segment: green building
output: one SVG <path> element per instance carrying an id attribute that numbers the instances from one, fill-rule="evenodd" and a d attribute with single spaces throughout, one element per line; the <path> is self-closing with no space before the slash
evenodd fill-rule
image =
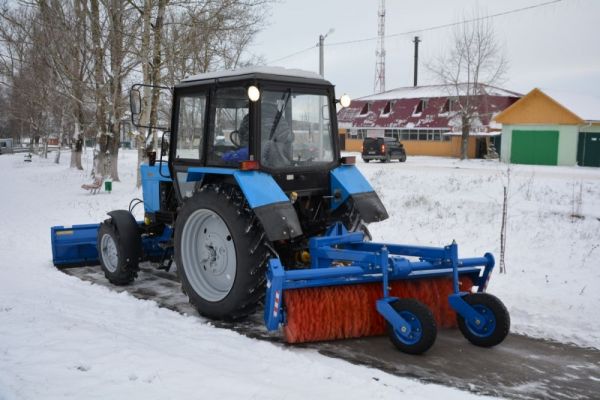
<path id="1" fill-rule="evenodd" d="M 556 92 L 546 93 L 536 88 L 496 116 L 494 120 L 502 124 L 501 149 L 501 161 L 509 163 L 543 165 L 589 166 L 600 167 L 600 99 L 592 97 Z"/>

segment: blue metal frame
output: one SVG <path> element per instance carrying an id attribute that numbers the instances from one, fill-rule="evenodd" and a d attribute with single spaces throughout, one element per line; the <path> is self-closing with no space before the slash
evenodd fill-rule
<path id="1" fill-rule="evenodd" d="M 266 326 L 270 330 L 276 330 L 280 324 L 285 323 L 285 291 L 291 289 L 382 282 L 382 298 L 377 301 L 376 307 L 379 313 L 400 333 L 410 335 L 410 325 L 392 308 L 391 303 L 398 299 L 389 296 L 388 285 L 391 280 L 443 277 L 451 277 L 453 281 L 453 291 L 448 300 L 453 309 L 471 323 L 478 325 L 486 319 L 461 298 L 468 293 L 459 292 L 459 276 L 469 275 L 480 293 L 484 291 L 491 272 L 494 266 L 494 257 L 488 253 L 481 257 L 458 259 L 458 247 L 455 242 L 445 247 L 431 247 L 365 242 L 363 232 L 348 232 L 342 223 L 338 222 L 328 229 L 324 236 L 312 238 L 309 243 L 309 249 L 311 256 L 311 268 L 286 271 L 278 258 L 273 258 L 269 261 L 267 275 L 268 280 L 264 316 Z M 339 262 L 349 264 L 340 267 Z"/>

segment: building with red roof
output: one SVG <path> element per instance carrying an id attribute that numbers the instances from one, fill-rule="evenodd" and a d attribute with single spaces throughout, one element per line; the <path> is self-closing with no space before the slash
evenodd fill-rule
<path id="1" fill-rule="evenodd" d="M 461 87 L 441 85 L 429 86 L 403 87 L 353 100 L 349 107 L 341 109 L 338 113 L 338 123 L 342 148 L 347 151 L 360 151 L 364 137 L 395 137 L 402 141 L 408 155 L 460 156 L 461 124 L 457 111 L 459 106 L 458 94 L 464 92 Z M 492 86 L 479 84 L 480 95 L 476 96 L 477 116 L 471 128 L 468 150 L 469 158 L 483 157 L 490 145 L 494 143 L 501 135 L 501 125 L 493 121 L 493 117 L 521 98 L 521 94 Z"/>

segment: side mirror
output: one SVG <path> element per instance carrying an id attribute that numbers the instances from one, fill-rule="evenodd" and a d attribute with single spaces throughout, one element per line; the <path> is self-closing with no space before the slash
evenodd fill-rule
<path id="1" fill-rule="evenodd" d="M 170 143 L 170 131 L 164 131 L 164 132 L 161 138 L 161 158 L 162 160 L 162 156 L 168 155 L 169 151 Z"/>
<path id="2" fill-rule="evenodd" d="M 138 128 L 147 128 L 165 130 L 169 129 L 170 119 L 171 119 L 172 93 L 171 88 L 162 86 L 157 86 L 142 84 L 134 84 L 130 90 L 130 107 L 132 124 Z"/>
<path id="3" fill-rule="evenodd" d="M 132 124 L 137 127 L 140 125 L 141 107 L 142 100 L 141 95 L 139 88 L 134 86 L 130 91 L 130 104 L 131 116 Z"/>

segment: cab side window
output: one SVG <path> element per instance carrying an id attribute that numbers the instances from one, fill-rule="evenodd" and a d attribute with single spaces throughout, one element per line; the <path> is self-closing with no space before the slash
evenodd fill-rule
<path id="1" fill-rule="evenodd" d="M 204 128 L 206 105 L 206 94 L 195 94 L 193 95 L 185 95 L 179 98 L 178 128 L 178 132 L 176 154 L 176 158 L 202 160 L 202 145 L 204 133 Z"/>
<path id="2" fill-rule="evenodd" d="M 212 165 L 230 166 L 235 166 L 240 162 L 249 159 L 249 140 L 250 134 L 249 111 L 249 101 L 244 87 L 234 87 L 232 88 L 220 88 L 216 90 L 211 111 L 212 118 L 208 141 L 209 146 L 207 155 L 208 163 Z"/>

